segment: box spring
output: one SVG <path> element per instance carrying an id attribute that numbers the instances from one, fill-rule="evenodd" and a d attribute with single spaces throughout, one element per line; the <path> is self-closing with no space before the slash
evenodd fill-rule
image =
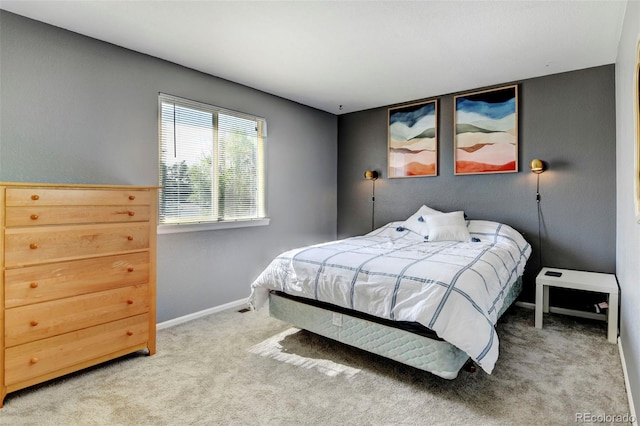
<path id="1" fill-rule="evenodd" d="M 439 338 L 430 329 L 415 323 L 396 323 L 340 308 L 335 306 L 293 297 L 272 291 L 269 298 L 269 307 L 271 316 L 317 334 L 434 374 L 447 379 L 454 379 L 469 358 L 467 354 L 453 345 Z M 512 287 L 499 314 L 501 316 L 521 292 L 522 282 L 520 277 Z"/>

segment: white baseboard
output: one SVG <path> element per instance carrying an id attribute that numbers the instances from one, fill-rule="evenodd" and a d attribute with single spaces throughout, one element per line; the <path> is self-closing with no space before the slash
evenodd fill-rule
<path id="1" fill-rule="evenodd" d="M 634 419 L 633 426 L 638 426 L 638 420 L 635 409 L 633 396 L 631 390 L 625 359 L 620 337 L 618 339 L 618 345 L 619 351 L 623 372 L 623 373 L 630 411 L 629 415 Z"/>
<path id="2" fill-rule="evenodd" d="M 533 303 L 528 302 L 516 301 L 515 304 L 517 306 L 529 309 L 535 309 L 535 304 Z"/>
<path id="3" fill-rule="evenodd" d="M 583 311 L 571 309 L 556 307 L 550 307 L 549 309 L 550 313 L 553 313 L 591 319 L 606 321 L 606 314 L 598 314 L 594 312 Z M 535 309 L 535 303 L 527 302 L 522 302 L 518 301 L 514 304 L 517 306 L 529 309 Z"/>
<path id="4" fill-rule="evenodd" d="M 248 306 L 247 299 L 243 299 L 231 302 L 221 305 L 196 312 L 180 317 L 160 323 L 156 324 L 156 330 L 164 329 L 179 325 L 193 320 L 226 310 L 231 309 Z"/>

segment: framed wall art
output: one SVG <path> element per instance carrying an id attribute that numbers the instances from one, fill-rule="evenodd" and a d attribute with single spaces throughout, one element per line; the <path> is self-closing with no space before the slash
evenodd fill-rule
<path id="1" fill-rule="evenodd" d="M 456 175 L 518 172 L 518 96 L 517 85 L 454 96 L 454 171 Z"/>
<path id="2" fill-rule="evenodd" d="M 437 99 L 424 102 L 390 108 L 388 112 L 388 175 L 391 178 L 437 176 L 438 170 L 438 134 L 437 130 L 438 114 Z"/>
<path id="3" fill-rule="evenodd" d="M 634 177 L 635 195 L 634 199 L 636 219 L 637 223 L 640 223 L 640 41 L 639 39 L 637 46 L 636 69 L 634 74 L 635 82 L 634 102 L 635 138 L 635 179 Z"/>

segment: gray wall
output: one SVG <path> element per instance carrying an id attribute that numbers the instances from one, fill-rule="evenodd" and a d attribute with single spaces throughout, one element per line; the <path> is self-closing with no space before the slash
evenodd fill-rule
<path id="1" fill-rule="evenodd" d="M 600 67 L 517 82 L 519 86 L 519 173 L 455 176 L 453 170 L 453 94 L 441 96 L 439 106 L 439 175 L 435 177 L 388 179 L 386 167 L 387 133 L 387 107 L 339 116 L 338 173 L 338 237 L 363 233 L 371 229 L 371 183 L 362 178 L 364 170 L 373 168 L 382 172 L 382 178 L 375 182 L 375 227 L 396 220 L 402 220 L 412 214 L 423 204 L 445 211 L 464 210 L 469 218 L 501 221 L 521 231 L 535 249 L 526 272 L 524 300 L 533 301 L 532 277 L 539 269 L 539 254 L 536 191 L 536 176 L 529 171 L 528 162 L 539 157 L 549 163 L 549 170 L 540 176 L 542 217 L 543 221 L 542 244 L 543 263 L 547 266 L 615 273 L 616 181 L 615 145 L 616 141 L 615 116 L 614 65 Z"/>
<path id="2" fill-rule="evenodd" d="M 637 65 L 638 45 L 640 41 L 640 2 L 628 1 L 616 62 L 617 165 L 617 263 L 616 272 L 621 291 L 620 326 L 620 342 L 623 349 L 629 381 L 629 385 L 637 414 L 640 414 L 640 263 L 640 214 L 634 205 L 635 181 L 638 171 L 635 167 L 635 157 L 640 154 L 635 147 L 640 130 L 635 123 L 640 118 L 633 104 L 638 101 L 634 98 Z"/>
<path id="3" fill-rule="evenodd" d="M 183 67 L 2 11 L 0 17 L 0 181 L 158 185 L 158 135 L 157 96 L 161 92 L 265 117 L 268 124 L 268 213 L 272 220 L 269 226 L 250 228 L 162 235 L 158 239 L 158 322 L 248 297 L 250 283 L 274 256 L 283 249 L 336 238 L 336 205 L 337 121 L 335 116 Z"/>

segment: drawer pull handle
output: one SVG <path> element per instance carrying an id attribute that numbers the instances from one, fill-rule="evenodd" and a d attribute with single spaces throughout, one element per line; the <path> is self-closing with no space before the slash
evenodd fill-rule
<path id="1" fill-rule="evenodd" d="M 127 336 L 132 336 L 133 334 L 133 332 L 131 331 L 127 331 Z"/>
<path id="2" fill-rule="evenodd" d="M 134 270 L 134 268 L 132 267 L 128 267 L 127 271 L 129 272 L 133 272 Z"/>
<path id="3" fill-rule="evenodd" d="M 127 239 L 130 241 L 131 241 L 133 240 L 133 236 L 129 235 L 128 237 L 127 235 Z"/>
<path id="4" fill-rule="evenodd" d="M 30 284 L 30 288 L 34 289 L 37 288 L 38 288 L 38 283 L 36 282 L 31 282 Z"/>
<path id="5" fill-rule="evenodd" d="M 133 195 L 129 195 L 128 199 L 132 201 L 135 200 L 136 197 Z"/>
<path id="6" fill-rule="evenodd" d="M 135 302 L 133 300 L 129 299 L 127 300 L 127 304 L 131 305 Z"/>
<path id="7" fill-rule="evenodd" d="M 132 217 L 136 214 L 135 213 L 134 211 L 128 211 L 128 215 Z"/>
<path id="8" fill-rule="evenodd" d="M 34 327 L 38 325 L 38 321 L 34 320 L 33 319 L 30 323 L 30 325 Z"/>
<path id="9" fill-rule="evenodd" d="M 30 217 L 31 220 L 36 220 L 40 217 L 36 214 L 32 214 Z"/>
<path id="10" fill-rule="evenodd" d="M 36 243 L 31 243 L 29 247 L 31 248 L 29 249 L 36 249 L 40 246 Z"/>
<path id="11" fill-rule="evenodd" d="M 39 198 L 39 195 L 35 194 L 31 196 L 31 199 L 35 201 L 38 200 L 39 200 L 40 196 Z"/>
<path id="12" fill-rule="evenodd" d="M 30 364 L 32 364 L 32 365 L 37 363 L 40 360 L 36 357 L 32 357 L 30 360 Z"/>

